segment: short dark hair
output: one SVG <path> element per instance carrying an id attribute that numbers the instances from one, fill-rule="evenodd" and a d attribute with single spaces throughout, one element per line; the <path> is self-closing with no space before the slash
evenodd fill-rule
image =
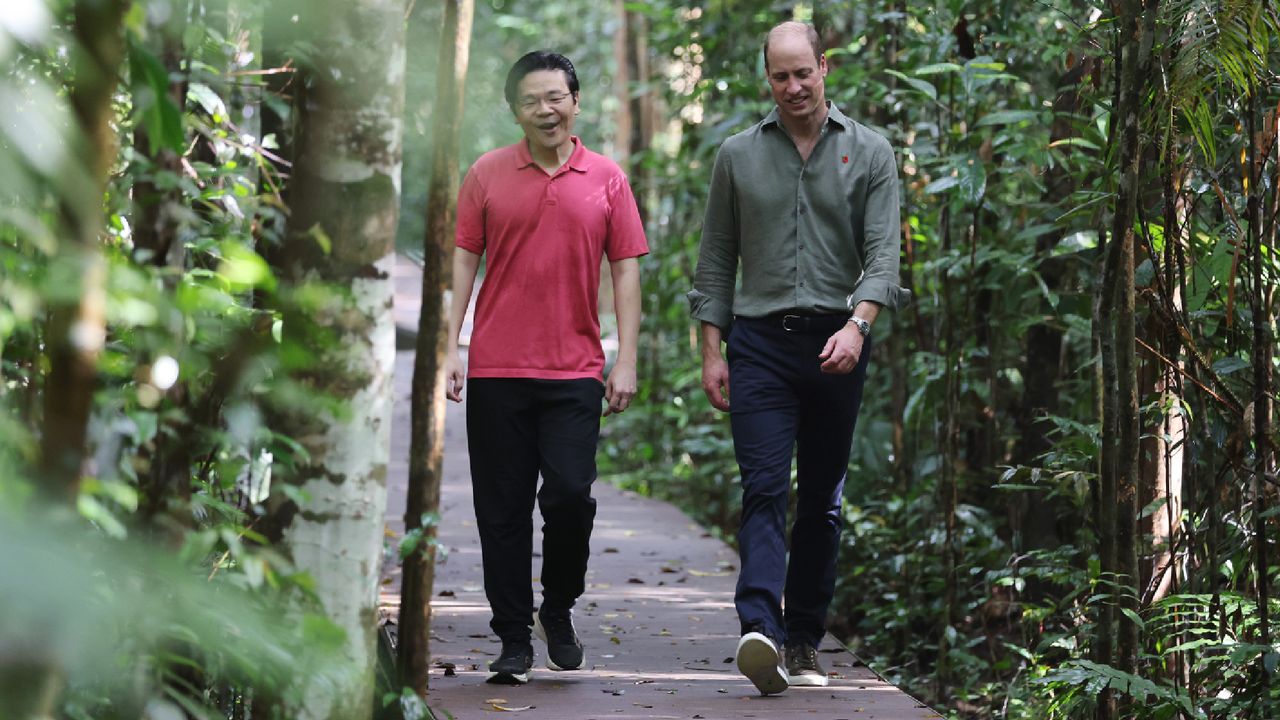
<path id="1" fill-rule="evenodd" d="M 505 82 L 504 95 L 509 106 L 515 113 L 517 105 L 516 95 L 519 82 L 530 73 L 543 70 L 564 71 L 570 92 L 576 97 L 580 87 L 574 66 L 568 58 L 558 53 L 541 50 L 527 53 L 516 61 L 510 69 Z"/>
<path id="2" fill-rule="evenodd" d="M 813 50 L 815 61 L 821 59 L 825 52 L 821 38 L 813 25 L 808 23 L 786 22 L 773 27 L 766 35 L 762 50 L 765 67 L 768 68 L 768 57 L 769 41 L 774 32 L 786 26 L 791 30 L 800 31 L 801 28 L 796 26 L 803 26 L 803 33 Z"/>

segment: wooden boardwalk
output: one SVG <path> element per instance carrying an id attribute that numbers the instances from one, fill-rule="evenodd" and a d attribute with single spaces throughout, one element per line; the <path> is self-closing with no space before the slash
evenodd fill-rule
<path id="1" fill-rule="evenodd" d="M 535 668 L 529 685 L 514 687 L 486 684 L 486 666 L 501 647 L 488 628 L 489 612 L 483 591 L 479 543 L 474 521 L 462 405 L 450 404 L 446 420 L 446 447 L 440 538 L 448 553 L 438 566 L 433 603 L 432 646 L 433 659 L 428 704 L 438 718 L 493 718 L 495 713 L 518 711 L 521 718 L 567 720 L 702 718 L 922 719 L 940 716 L 882 680 L 828 636 L 819 657 L 833 677 L 828 688 L 793 688 L 777 696 L 763 697 L 737 672 L 732 659 L 739 631 L 732 601 L 737 555 L 672 506 L 618 490 L 603 482 L 597 484 L 598 513 L 593 538 L 587 591 L 575 611 L 575 622 L 588 654 L 584 671 L 555 672 L 545 669 L 545 647 L 535 639 Z M 403 501 L 406 482 L 412 349 L 398 351 L 388 527 L 398 535 L 402 530 Z M 411 262 L 398 265 L 397 323 L 411 331 L 415 326 L 420 276 Z M 383 590 L 383 605 L 393 613 L 398 599 L 398 576 L 392 569 Z M 537 599 L 540 557 L 530 566 Z M 535 550 L 541 546 L 540 532 L 535 538 Z"/>

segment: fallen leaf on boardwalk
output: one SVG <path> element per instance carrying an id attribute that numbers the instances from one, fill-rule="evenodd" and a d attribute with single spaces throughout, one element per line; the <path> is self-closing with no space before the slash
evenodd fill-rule
<path id="1" fill-rule="evenodd" d="M 443 590 L 438 593 L 438 597 L 455 597 L 454 591 L 450 590 Z"/>
<path id="2" fill-rule="evenodd" d="M 649 684 L 655 683 L 657 681 L 650 679 L 643 679 L 635 682 L 636 685 Z"/>
<path id="3" fill-rule="evenodd" d="M 735 658 L 733 657 L 727 657 L 722 660 L 722 662 L 727 664 L 735 662 Z"/>
<path id="4" fill-rule="evenodd" d="M 731 571 L 702 571 L 694 569 L 691 569 L 687 571 L 694 576 L 704 577 L 715 576 L 727 576 L 731 574 Z"/>
<path id="5" fill-rule="evenodd" d="M 662 629 L 658 634 L 658 636 L 671 636 L 672 634 L 671 632 L 665 629 Z"/>
<path id="6" fill-rule="evenodd" d="M 630 577 L 627 582 L 631 584 L 645 584 L 645 581 L 643 579 L 635 577 Z"/>
<path id="7" fill-rule="evenodd" d="M 644 709 L 653 709 L 654 706 L 645 704 L 637 703 L 633 703 L 633 706 L 638 707 Z"/>
<path id="8" fill-rule="evenodd" d="M 679 572 L 677 568 L 665 565 L 660 568 L 660 572 L 669 574 L 673 574 Z"/>
<path id="9" fill-rule="evenodd" d="M 721 689 L 717 689 L 717 693 L 726 694 L 728 693 L 728 690 L 723 688 L 719 688 Z"/>
<path id="10" fill-rule="evenodd" d="M 602 689 L 602 692 L 616 696 L 621 696 L 625 694 L 625 689 Z"/>
<path id="11" fill-rule="evenodd" d="M 607 547 L 601 552 L 606 553 L 619 553 L 619 549 L 612 547 Z"/>
<path id="12" fill-rule="evenodd" d="M 534 706 L 530 706 L 512 707 L 491 703 L 490 707 L 494 710 L 502 712 L 522 712 L 534 709 Z"/>
<path id="13" fill-rule="evenodd" d="M 620 644 L 621 642 L 620 638 L 619 638 L 615 635 L 610 637 L 610 641 L 614 644 Z"/>
<path id="14" fill-rule="evenodd" d="M 467 637 L 474 639 L 484 639 L 490 637 L 486 634 L 482 633 L 475 634 L 469 634 Z"/>

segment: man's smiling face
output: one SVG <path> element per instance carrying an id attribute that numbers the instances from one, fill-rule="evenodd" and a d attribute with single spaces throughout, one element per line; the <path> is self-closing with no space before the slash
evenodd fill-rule
<path id="1" fill-rule="evenodd" d="M 526 75 L 519 81 L 516 97 L 516 118 L 530 144 L 530 150 L 537 155 L 539 150 L 553 152 L 570 142 L 574 121 L 578 107 L 578 97 L 569 90 L 566 74 L 559 70 L 537 70 Z"/>

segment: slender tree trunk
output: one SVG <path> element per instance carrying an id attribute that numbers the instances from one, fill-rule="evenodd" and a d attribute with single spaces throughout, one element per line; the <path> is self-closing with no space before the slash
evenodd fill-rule
<path id="1" fill-rule="evenodd" d="M 163 139 L 152 138 L 145 123 L 139 123 L 133 137 L 134 153 L 145 160 L 133 187 L 133 235 L 135 260 L 161 268 L 183 269 L 185 262 L 184 244 L 181 237 L 182 190 L 174 184 L 168 189 L 160 189 L 153 180 L 163 175 L 178 177 L 182 171 L 179 149 L 161 144 Z M 143 450 L 147 471 L 139 476 L 140 492 L 139 514 L 148 522 L 153 522 L 168 508 L 175 497 L 181 502 L 190 498 L 193 455 L 196 448 L 189 435 L 192 431 L 189 412 L 173 413 L 172 432 L 157 439 L 153 451 Z M 169 81 L 166 96 L 149 98 L 152 103 L 168 103 L 181 115 L 187 92 L 187 81 L 182 75 L 183 39 L 188 9 L 186 0 L 164 0 L 152 6 L 163 11 L 149 16 L 160 20 L 155 24 L 148 24 L 144 48 L 158 59 Z M 178 406 L 185 406 L 190 399 L 183 382 L 170 395 Z M 172 293 L 179 276 L 174 273 L 163 273 L 166 289 Z M 135 91 L 146 83 L 144 78 L 133 77 Z M 170 543 L 181 543 L 181 537 L 170 537 Z M 175 528 L 184 524 L 177 515 Z M 165 442 L 162 437 L 177 438 L 172 442 Z M 181 337 L 181 327 L 174 331 Z"/>
<path id="2" fill-rule="evenodd" d="M 1154 8 L 1144 8 L 1142 0 L 1124 0 L 1119 20 L 1121 69 L 1116 109 L 1120 179 L 1113 219 L 1108 265 L 1116 271 L 1104 281 L 1104 291 L 1110 295 L 1110 333 L 1113 350 L 1114 383 L 1106 384 L 1114 397 L 1107 404 L 1114 419 L 1103 427 L 1106 433 L 1111 427 L 1118 433 L 1113 462 L 1115 482 L 1115 573 L 1117 581 L 1130 590 L 1120 590 L 1119 610 L 1127 611 L 1125 617 L 1117 616 L 1118 628 L 1114 665 L 1119 671 L 1136 672 L 1139 649 L 1139 628 L 1127 615 L 1137 612 L 1136 586 L 1138 579 L 1136 538 L 1137 488 L 1139 477 L 1139 406 L 1137 393 L 1134 260 L 1142 152 L 1140 132 L 1146 74 L 1149 69 L 1154 23 Z M 1127 697 L 1118 703 L 1122 714 L 1128 709 Z"/>
<path id="3" fill-rule="evenodd" d="M 1246 158 L 1248 243 L 1250 251 L 1250 306 L 1253 323 L 1252 367 L 1254 384 L 1253 411 L 1254 482 L 1255 564 L 1257 604 L 1259 610 L 1258 643 L 1270 645 L 1271 637 L 1269 624 L 1270 572 L 1268 556 L 1267 511 L 1267 478 L 1274 470 L 1270 432 L 1272 409 L 1272 374 L 1274 343 L 1270 302 L 1266 299 L 1265 256 L 1274 264 L 1273 247 L 1266 247 L 1268 236 L 1262 217 L 1263 193 L 1265 189 L 1261 183 L 1264 158 L 1260 156 L 1261 133 L 1258 124 L 1261 109 L 1258 95 L 1263 89 L 1256 86 L 1248 98 L 1246 123 L 1248 147 Z M 1268 673 L 1259 673 L 1264 690 L 1269 684 Z"/>
<path id="4" fill-rule="evenodd" d="M 473 16 L 474 0 L 444 0 L 445 20 L 441 32 L 433 145 L 435 149 L 428 197 L 422 299 L 412 389 L 411 441 L 405 523 L 406 533 L 420 529 L 427 541 L 404 560 L 400 615 L 399 660 L 402 683 L 423 695 L 428 688 L 430 609 L 435 567 L 435 524 L 423 522 L 439 512 L 443 451 L 445 406 L 443 364 L 447 341 L 449 308 L 444 300 L 450 277 L 456 214 L 458 149 Z"/>
<path id="5" fill-rule="evenodd" d="M 46 337 L 50 369 L 44 383 L 41 469 L 45 488 L 51 496 L 73 504 L 78 493 L 82 466 L 86 453 L 87 427 L 96 380 L 98 358 L 105 341 L 105 263 L 100 252 L 98 235 L 102 226 L 101 198 L 116 147 L 111 100 L 124 54 L 122 21 L 126 3 L 122 0 L 78 0 L 74 5 L 75 79 L 70 98 L 76 121 L 73 142 L 84 161 L 82 186 L 62 200 L 61 241 L 55 271 L 67 283 L 49 304 Z"/>
<path id="6" fill-rule="evenodd" d="M 354 720 L 370 717 L 374 702 L 375 623 L 386 497 L 394 333 L 391 311 L 394 238 L 398 209 L 404 79 L 405 26 L 402 0 L 347 0 L 319 5 L 295 4 L 297 38 L 325 40 L 310 46 L 301 66 L 294 107 L 297 131 L 287 236 L 278 273 L 282 284 L 284 344 L 312 360 L 294 373 L 294 380 L 317 395 L 342 402 L 341 413 L 301 404 L 280 409 L 273 428 L 297 441 L 307 453 L 281 461 L 276 478 L 301 490 L 292 500 L 272 494 L 269 524 L 298 568 L 314 578 L 315 595 L 328 619 L 347 634 L 338 662 L 326 665 L 324 676 L 303 670 L 299 674 L 301 704 L 289 716 L 303 719 Z"/>

